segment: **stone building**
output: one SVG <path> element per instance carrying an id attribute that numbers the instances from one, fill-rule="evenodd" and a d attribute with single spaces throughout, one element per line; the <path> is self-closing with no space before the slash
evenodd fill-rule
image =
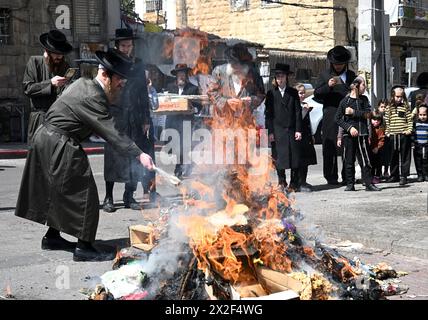
<path id="1" fill-rule="evenodd" d="M 296 75 L 300 80 L 313 82 L 320 70 L 326 67 L 326 52 L 335 45 L 349 46 L 356 55 L 356 51 L 358 36 L 358 0 L 310 0 L 288 1 L 274 0 L 270 1 L 258 0 L 149 0 L 140 2 L 149 9 L 142 12 L 143 20 L 158 23 L 170 29 L 189 27 L 194 28 L 226 38 L 237 38 L 265 45 L 264 49 L 270 57 L 270 66 L 279 61 L 286 61 L 294 70 L 298 71 Z M 391 60 L 394 70 L 392 83 L 407 83 L 405 69 L 405 57 L 418 56 L 418 72 L 413 75 L 413 81 L 420 72 L 428 70 L 428 0 L 390 0 L 384 2 L 386 13 L 391 15 L 390 44 Z M 166 22 L 158 17 L 173 17 L 173 24 L 170 18 Z M 352 67 L 357 70 L 356 56 Z"/>
<path id="2" fill-rule="evenodd" d="M 23 75 L 28 58 L 32 55 L 40 55 L 44 51 L 39 43 L 39 35 L 52 29 L 60 29 L 67 37 L 73 46 L 74 50 L 68 57 L 69 62 L 73 65 L 73 60 L 82 57 L 87 51 L 107 44 L 110 37 L 114 35 L 114 29 L 120 26 L 120 0 L 114 0 L 17 0 L 13 1 L 7 0 L 0 0 L 0 141 L 10 141 L 25 140 L 25 126 L 29 103 L 23 93 L 22 82 Z"/>

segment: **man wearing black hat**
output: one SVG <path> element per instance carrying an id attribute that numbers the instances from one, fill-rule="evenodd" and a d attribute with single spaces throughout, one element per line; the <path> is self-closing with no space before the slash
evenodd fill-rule
<path id="1" fill-rule="evenodd" d="M 266 97 L 266 109 L 265 113 L 266 119 L 266 128 L 268 129 L 269 137 L 272 147 L 272 154 L 277 172 L 278 178 L 278 183 L 284 190 L 287 186 L 285 169 L 291 169 L 290 189 L 299 190 L 299 168 L 301 160 L 300 157 L 302 149 L 301 141 L 302 137 L 302 110 L 297 90 L 288 84 L 288 76 L 292 73 L 288 64 L 277 63 L 274 70 L 276 84 L 274 89 L 268 91 Z"/>
<path id="2" fill-rule="evenodd" d="M 138 38 L 136 37 L 131 29 L 121 28 L 123 29 L 116 29 L 114 41 L 115 41 L 115 48 L 134 62 L 133 69 L 119 99 L 111 106 L 110 111 L 116 123 L 117 129 L 124 133 L 134 141 L 137 145 L 140 148 L 154 159 L 154 140 L 153 127 L 150 114 L 148 93 L 144 67 L 141 60 L 132 56 L 132 52 L 134 47 L 134 40 Z M 111 212 L 115 211 L 113 199 L 113 190 L 115 182 L 125 183 L 125 190 L 123 196 L 123 200 L 125 208 L 130 208 L 134 210 L 141 210 L 140 204 L 134 199 L 133 195 L 136 190 L 139 180 L 143 185 L 144 193 L 150 194 L 151 198 L 154 202 L 156 193 L 155 182 L 155 176 L 153 172 L 147 172 L 139 163 L 136 159 L 126 154 L 120 153 L 111 144 L 106 144 L 104 158 L 104 177 L 106 185 L 106 195 L 103 204 L 103 210 L 107 212 Z"/>
<path id="3" fill-rule="evenodd" d="M 52 30 L 47 33 L 42 34 L 39 39 L 44 51 L 43 56 L 31 56 L 27 64 L 23 78 L 24 92 L 30 99 L 31 112 L 29 116 L 28 133 L 28 141 L 31 145 L 31 140 L 37 128 L 43 123 L 45 115 L 50 106 L 54 103 L 58 95 L 68 80 L 64 76 L 69 66 L 63 57 L 72 50 L 72 46 L 68 43 L 64 34 L 57 30 Z"/>
<path id="4" fill-rule="evenodd" d="M 191 151 L 191 141 L 184 141 L 185 138 L 184 133 L 184 127 L 187 123 L 191 129 L 194 118 L 194 114 L 188 115 L 175 115 L 167 116 L 166 123 L 166 129 L 173 129 L 177 130 L 180 136 L 180 150 L 175 168 L 174 173 L 180 179 L 184 176 L 189 176 L 191 172 L 191 163 L 185 163 L 184 152 Z M 199 95 L 199 88 L 189 82 L 189 72 L 192 70 L 185 64 L 177 64 L 171 72 L 172 75 L 176 77 L 176 81 L 168 86 L 167 89 L 169 93 L 173 93 L 181 95 Z M 192 102 L 192 107 L 196 108 L 195 112 L 199 112 L 202 107 L 199 103 Z M 188 148 L 183 147 L 188 145 Z"/>
<path id="5" fill-rule="evenodd" d="M 332 185 L 338 185 L 338 180 L 337 150 L 336 143 L 338 130 L 338 126 L 335 120 L 335 114 L 341 100 L 348 94 L 350 85 L 356 77 L 355 73 L 348 69 L 348 64 L 351 59 L 351 54 L 344 46 L 336 46 L 328 52 L 327 57 L 330 63 L 330 68 L 323 72 L 320 76 L 314 92 L 314 96 L 315 100 L 323 104 L 322 136 L 323 156 L 323 174 L 328 183 Z M 345 180 L 345 171 L 342 169 L 342 179 Z"/>
<path id="6" fill-rule="evenodd" d="M 238 43 L 233 46 L 226 49 L 225 53 L 228 63 L 218 66 L 213 70 L 212 75 L 216 78 L 216 83 L 212 85 L 208 94 L 214 102 L 215 108 L 222 111 L 227 104 L 233 111 L 243 103 L 254 111 L 263 101 L 265 97 L 265 92 L 263 82 L 254 65 L 252 56 L 245 45 L 241 43 Z M 235 114 L 239 115 L 239 112 Z"/>
<path id="7" fill-rule="evenodd" d="M 92 245 L 95 239 L 99 217 L 99 202 L 97 189 L 87 156 L 80 143 L 95 132 L 119 151 L 139 159 L 140 163 L 150 170 L 154 168 L 151 157 L 143 152 L 135 143 L 115 128 L 115 123 L 109 111 L 109 104 L 117 99 L 131 70 L 132 63 L 128 58 L 113 50 L 107 52 L 97 51 L 96 58 L 103 67 L 99 69 L 97 77 L 93 80 L 81 78 L 70 85 L 46 113 L 46 120 L 34 134 L 32 146 L 27 157 L 16 208 L 15 215 L 49 226 L 49 230 L 42 240 L 42 250 L 74 250 L 73 261 L 96 261 L 114 259 L 114 253 L 100 253 Z M 77 246 L 60 237 L 60 231 L 78 238 Z"/>

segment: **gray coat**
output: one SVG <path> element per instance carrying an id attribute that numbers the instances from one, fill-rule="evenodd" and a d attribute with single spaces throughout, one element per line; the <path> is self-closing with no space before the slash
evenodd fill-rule
<path id="1" fill-rule="evenodd" d="M 81 78 L 72 84 L 52 106 L 47 113 L 45 124 L 39 127 L 35 133 L 32 146 L 29 151 L 21 183 L 15 215 L 49 226 L 83 240 L 93 242 L 95 238 L 99 215 L 99 201 L 97 188 L 92 173 L 87 156 L 80 143 L 94 133 L 102 137 L 120 152 L 137 158 L 142 152 L 138 146 L 126 136 L 117 131 L 110 113 L 107 97 L 97 81 Z"/>
<path id="2" fill-rule="evenodd" d="M 31 112 L 29 116 L 28 133 L 28 141 L 30 142 L 32 137 L 39 125 L 43 123 L 47 111 L 57 98 L 58 90 L 52 86 L 50 79 L 57 75 L 59 76 L 63 76 L 69 65 L 65 65 L 65 69 L 59 74 L 55 74 L 50 72 L 43 56 L 31 56 L 28 62 L 24 73 L 23 82 L 24 92 L 26 96 L 30 98 Z"/>

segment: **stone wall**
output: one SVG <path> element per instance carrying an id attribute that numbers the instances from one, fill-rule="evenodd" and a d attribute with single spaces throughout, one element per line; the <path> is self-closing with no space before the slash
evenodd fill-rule
<path id="1" fill-rule="evenodd" d="M 198 28 L 204 31 L 228 38 L 233 37 L 264 44 L 265 48 L 275 48 L 325 52 L 336 44 L 348 44 L 344 26 L 345 16 L 343 11 L 335 11 L 331 9 L 312 9 L 276 4 L 264 4 L 259 0 L 250 0 L 248 9 L 240 11 L 233 11 L 229 0 L 207 0 L 203 1 L 177 1 L 177 27 L 187 27 Z M 335 5 L 344 6 L 343 1 L 329 0 L 304 0 L 297 3 L 331 7 Z M 346 1 L 351 23 L 355 23 L 357 0 Z M 182 13 L 188 13 L 185 18 Z"/>

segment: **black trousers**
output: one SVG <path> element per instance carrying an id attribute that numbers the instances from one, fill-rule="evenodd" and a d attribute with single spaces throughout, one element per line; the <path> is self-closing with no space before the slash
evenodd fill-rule
<path id="1" fill-rule="evenodd" d="M 344 136 L 343 140 L 344 142 L 345 167 L 346 173 L 346 181 L 349 186 L 355 184 L 355 162 L 357 155 L 361 157 L 361 161 L 360 166 L 361 166 L 363 179 L 367 187 L 371 183 L 372 177 L 371 170 L 372 168 L 370 160 L 370 153 L 368 140 L 368 136 L 360 136 L 356 137 L 348 136 Z"/>
<path id="2" fill-rule="evenodd" d="M 380 149 L 376 154 L 372 152 L 371 154 L 372 166 L 372 175 L 377 177 L 381 177 L 382 175 L 382 163 L 383 161 L 381 151 L 380 153 Z"/>
<path id="3" fill-rule="evenodd" d="M 396 135 L 390 135 L 391 150 L 390 167 L 390 176 L 397 178 L 400 176 L 402 177 L 406 177 L 410 175 L 411 155 L 411 135 L 398 134 Z M 401 174 L 399 173 L 401 168 Z"/>
<path id="4" fill-rule="evenodd" d="M 422 176 L 424 177 L 428 177 L 428 144 L 426 145 L 421 145 L 415 144 L 414 153 L 414 160 L 417 173 L 418 177 Z"/>
<path id="5" fill-rule="evenodd" d="M 286 173 L 285 169 L 278 169 L 276 166 L 277 152 L 276 148 L 276 144 L 275 142 L 271 142 L 271 146 L 273 162 L 276 168 L 278 179 L 278 184 L 285 185 L 287 185 L 286 178 Z M 291 176 L 290 185 L 296 188 L 300 187 L 300 180 L 299 169 L 291 169 Z"/>

